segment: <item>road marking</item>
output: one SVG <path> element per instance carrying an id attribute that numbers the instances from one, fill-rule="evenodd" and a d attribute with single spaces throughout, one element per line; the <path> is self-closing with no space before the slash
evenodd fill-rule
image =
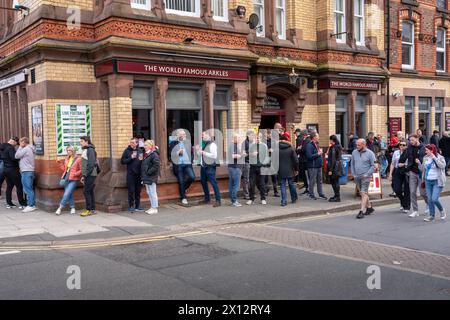
<path id="1" fill-rule="evenodd" d="M 0 255 L 4 255 L 15 254 L 19 253 L 22 251 L 15 250 L 13 251 L 9 251 L 1 252 L 0 250 Z"/>

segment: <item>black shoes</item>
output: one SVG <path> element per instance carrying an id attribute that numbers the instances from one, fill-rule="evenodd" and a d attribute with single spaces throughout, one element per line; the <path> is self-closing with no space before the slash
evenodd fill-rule
<path id="1" fill-rule="evenodd" d="M 309 195 L 309 198 L 312 200 L 318 200 L 318 198 L 313 195 Z"/>
<path id="2" fill-rule="evenodd" d="M 364 213 L 361 211 L 359 211 L 358 215 L 356 217 L 357 219 L 361 219 L 364 218 Z"/>
<path id="3" fill-rule="evenodd" d="M 375 211 L 373 207 L 369 207 L 371 208 L 367 208 L 365 215 L 371 215 Z"/>
<path id="4" fill-rule="evenodd" d="M 221 206 L 221 202 L 220 201 L 216 201 L 213 206 L 214 207 L 220 207 Z"/>
<path id="5" fill-rule="evenodd" d="M 338 197 L 333 197 L 328 200 L 330 202 L 341 202 L 340 198 Z"/>
<path id="6" fill-rule="evenodd" d="M 280 197 L 279 193 L 277 192 L 278 193 L 274 193 L 274 197 Z"/>

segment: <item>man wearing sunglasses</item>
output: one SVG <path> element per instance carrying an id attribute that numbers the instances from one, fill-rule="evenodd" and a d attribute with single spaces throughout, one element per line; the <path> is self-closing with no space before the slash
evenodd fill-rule
<path id="1" fill-rule="evenodd" d="M 408 156 L 407 153 L 407 144 L 405 140 L 401 140 L 398 145 L 399 149 L 394 152 L 392 158 L 390 169 L 389 179 L 392 183 L 393 189 L 397 197 L 399 198 L 401 205 L 400 211 L 405 214 L 409 213 L 410 207 L 410 195 L 409 182 L 408 177 L 406 173 L 406 164 Z"/>

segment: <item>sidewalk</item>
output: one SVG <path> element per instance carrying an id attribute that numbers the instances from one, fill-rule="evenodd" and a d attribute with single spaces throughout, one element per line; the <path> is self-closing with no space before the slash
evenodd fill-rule
<path id="1" fill-rule="evenodd" d="M 23 213 L 17 209 L 6 209 L 4 199 L 0 199 L 0 246 L 8 243 L 45 244 L 50 244 L 63 241 L 87 241 L 91 240 L 104 241 L 110 239 L 156 235 L 166 235 L 231 223 L 266 221 L 317 214 L 340 212 L 354 209 L 356 214 L 359 208 L 359 199 L 354 197 L 355 184 L 351 181 L 347 185 L 341 186 L 341 203 L 330 203 L 324 200 L 311 200 L 304 196 L 299 196 L 299 201 L 294 205 L 289 204 L 285 207 L 280 207 L 280 198 L 268 196 L 268 204 L 264 207 L 257 199 L 256 204 L 250 206 L 244 205 L 238 208 L 229 206 L 229 199 L 224 199 L 222 207 L 214 208 L 210 205 L 201 205 L 186 207 L 173 203 L 164 205 L 156 215 L 148 215 L 144 213 L 104 213 L 100 212 L 96 215 L 84 218 L 78 215 L 70 215 L 67 210 L 59 216 L 39 210 L 31 213 Z M 388 180 L 383 180 L 383 186 L 384 198 L 373 197 L 374 207 L 391 204 L 398 203 L 398 199 L 389 197 L 391 190 Z M 325 184 L 324 191 L 327 196 L 332 195 L 331 185 Z M 450 183 L 444 191 L 444 195 L 450 195 Z"/>

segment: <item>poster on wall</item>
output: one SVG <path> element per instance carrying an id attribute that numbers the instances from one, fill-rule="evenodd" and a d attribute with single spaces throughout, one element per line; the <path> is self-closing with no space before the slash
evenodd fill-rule
<path id="1" fill-rule="evenodd" d="M 32 142 L 35 146 L 36 150 L 36 155 L 44 155 L 44 151 L 43 128 L 43 112 L 42 105 L 40 105 L 32 107 L 31 111 L 32 131 Z"/>
<path id="2" fill-rule="evenodd" d="M 306 129 L 310 131 L 315 130 L 318 134 L 319 132 L 319 125 L 317 124 L 307 124 L 306 127 Z"/>
<path id="3" fill-rule="evenodd" d="M 445 114 L 445 131 L 450 131 L 450 113 L 448 112 L 446 113 Z"/>
<path id="4" fill-rule="evenodd" d="M 78 139 L 82 136 L 91 136 L 91 106 L 87 105 L 78 105 L 56 104 L 56 110 L 57 146 L 57 155 L 60 156 L 67 155 L 66 150 L 67 146 L 77 146 L 77 153 L 81 153 L 81 147 Z"/>
<path id="5" fill-rule="evenodd" d="M 402 118 L 400 117 L 392 117 L 390 118 L 389 119 L 389 125 L 390 129 L 391 137 L 396 135 L 398 131 L 401 131 L 402 129 Z"/>

